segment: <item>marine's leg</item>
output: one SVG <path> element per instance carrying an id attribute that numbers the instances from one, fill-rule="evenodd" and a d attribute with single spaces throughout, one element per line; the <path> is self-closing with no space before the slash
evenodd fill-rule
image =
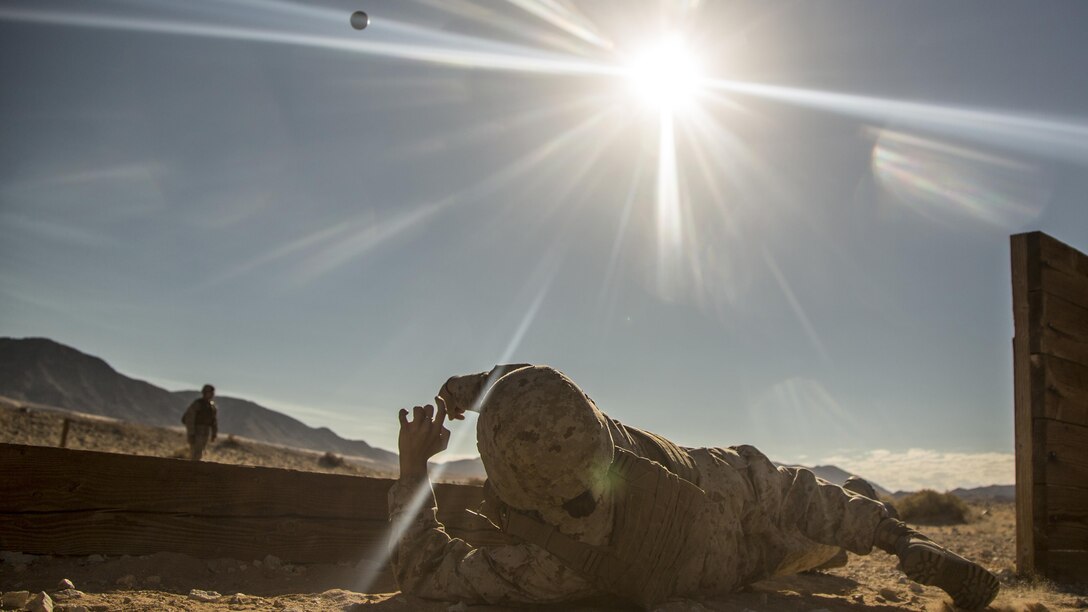
<path id="1" fill-rule="evenodd" d="M 996 597 L 999 585 L 996 578 L 982 567 L 941 547 L 896 519 L 890 518 L 884 505 L 865 496 L 856 494 L 816 478 L 808 469 L 777 468 L 778 477 L 768 471 L 760 458 L 762 454 L 750 447 L 738 447 L 738 451 L 747 457 L 751 465 L 762 466 L 753 471 L 753 483 L 764 496 L 767 511 L 774 513 L 772 506 L 776 501 L 775 488 L 780 487 L 781 504 L 777 510 L 778 523 L 785 531 L 794 527 L 814 542 L 841 547 L 858 554 L 867 554 L 873 546 L 898 556 L 903 572 L 917 582 L 941 588 L 951 595 L 955 604 L 963 608 L 982 608 Z"/>
<path id="2" fill-rule="evenodd" d="M 711 545 L 699 571 L 702 582 L 698 587 L 723 592 L 777 575 L 791 574 L 817 567 L 833 558 L 841 548 L 836 544 L 824 544 L 805 536 L 795 525 L 784 525 L 780 514 L 789 480 L 771 461 L 752 447 L 693 449 L 692 453 L 701 477 L 699 485 L 707 492 L 710 509 L 715 513 L 706 520 L 715 527 Z"/>
<path id="3" fill-rule="evenodd" d="M 190 459 L 194 461 L 201 461 L 203 453 L 208 441 L 209 435 L 208 429 L 203 427 L 197 427 L 191 442 L 191 454 Z"/>
<path id="4" fill-rule="evenodd" d="M 795 527 L 807 538 L 822 544 L 836 546 L 858 554 L 867 554 L 871 551 L 876 528 L 888 515 L 887 509 L 879 502 L 818 478 L 808 469 L 782 467 L 777 469 L 782 487 L 779 524 L 785 527 Z M 768 480 L 775 479 L 774 475 L 769 475 Z"/>
<path id="5" fill-rule="evenodd" d="M 842 488 L 848 491 L 862 495 L 870 499 L 880 501 L 874 487 L 868 481 L 856 476 L 851 476 L 843 483 Z M 813 569 L 818 570 L 832 569 L 845 566 L 848 562 L 847 550 L 840 548 L 835 556 L 828 561 Z M 898 518 L 898 512 L 890 503 L 882 502 L 890 517 L 894 518 Z"/>

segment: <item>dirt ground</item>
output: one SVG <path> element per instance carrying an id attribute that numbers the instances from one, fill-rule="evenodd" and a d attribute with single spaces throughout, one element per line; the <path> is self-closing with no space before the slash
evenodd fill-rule
<path id="1" fill-rule="evenodd" d="M 169 552 L 140 557 L 63 557 L 35 556 L 9 551 L 0 553 L 0 588 L 6 601 L 19 602 L 19 591 L 48 593 L 57 611 L 156 610 L 278 610 L 313 611 L 336 610 L 454 612 L 462 610 L 492 611 L 510 609 L 502 606 L 465 606 L 452 602 L 433 602 L 401 595 L 386 576 L 364 584 L 371 568 L 366 563 L 290 565 L 272 557 L 258 560 L 201 559 Z M 667 612 L 706 610 L 729 612 L 762 611 L 813 612 L 857 610 L 909 610 L 952 611 L 949 600 L 939 589 L 914 584 L 896 570 L 893 557 L 879 551 L 865 557 L 850 555 L 850 563 L 842 568 L 761 582 L 728 597 L 709 601 L 679 600 L 660 607 Z M 974 521 L 964 526 L 917 526 L 933 539 L 983 564 L 1001 578 L 1002 590 L 991 611 L 1030 611 L 1088 609 L 1088 585 L 1060 586 L 1038 581 L 1021 581 L 1014 576 L 1014 508 L 1011 503 L 973 503 Z M 0 401 L 0 442 L 57 445 L 63 417 L 73 418 L 67 446 L 73 448 L 169 457 L 182 448 L 183 435 L 180 429 L 156 428 L 30 407 L 27 411 L 18 403 Z M 351 462 L 339 467 L 324 467 L 317 462 L 321 454 L 240 440 L 225 444 L 223 439 L 211 447 L 210 461 L 365 475 L 383 475 Z M 578 606 L 564 605 L 546 609 L 578 611 L 624 609 L 621 605 L 596 602 Z M 65 578 L 74 584 L 73 590 L 60 583 Z"/>

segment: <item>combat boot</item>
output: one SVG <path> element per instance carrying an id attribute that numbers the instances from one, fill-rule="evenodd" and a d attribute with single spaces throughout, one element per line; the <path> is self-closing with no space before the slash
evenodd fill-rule
<path id="1" fill-rule="evenodd" d="M 970 610 L 983 609 L 997 596 L 999 583 L 995 576 L 982 567 L 938 545 L 897 519 L 887 518 L 878 525 L 873 545 L 898 557 L 900 561 L 900 569 L 911 579 L 921 584 L 939 587 L 952 597 L 955 606 Z"/>

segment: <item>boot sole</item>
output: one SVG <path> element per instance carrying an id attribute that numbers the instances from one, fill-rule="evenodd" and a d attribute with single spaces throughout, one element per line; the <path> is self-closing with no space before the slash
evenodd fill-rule
<path id="1" fill-rule="evenodd" d="M 929 543 L 915 540 L 902 561 L 902 570 L 908 577 L 919 583 L 940 588 L 950 595 L 957 607 L 972 610 L 984 608 L 996 597 L 1000 587 L 998 580 L 989 572 L 977 564 Z"/>

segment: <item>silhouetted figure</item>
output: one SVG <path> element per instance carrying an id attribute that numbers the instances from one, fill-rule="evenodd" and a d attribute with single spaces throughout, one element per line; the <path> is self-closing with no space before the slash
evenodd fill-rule
<path id="1" fill-rule="evenodd" d="M 190 459 L 194 461 L 201 460 L 204 450 L 209 442 L 215 440 L 217 436 L 217 408 L 213 400 L 215 393 L 215 387 L 207 383 L 202 389 L 202 397 L 192 401 L 181 420 L 186 426 L 188 443 L 190 447 Z"/>

